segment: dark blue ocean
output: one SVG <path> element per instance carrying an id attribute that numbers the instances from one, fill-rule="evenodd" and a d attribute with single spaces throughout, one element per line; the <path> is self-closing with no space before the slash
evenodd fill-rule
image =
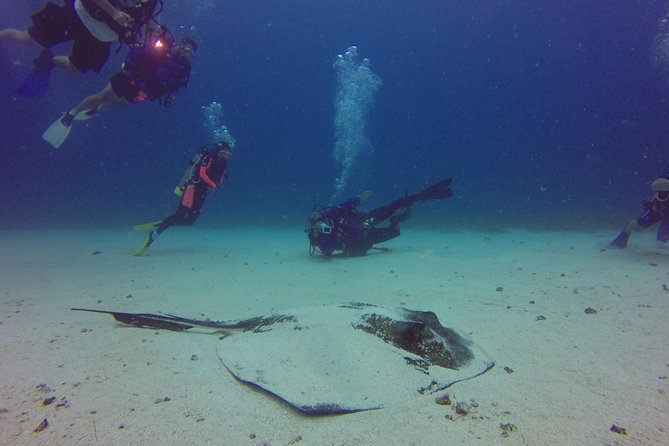
<path id="1" fill-rule="evenodd" d="M 379 205 L 445 177 L 453 177 L 454 199 L 420 204 L 408 225 L 437 228 L 498 230 L 510 227 L 558 230 L 618 229 L 639 212 L 639 203 L 650 194 L 649 184 L 669 163 L 669 47 L 662 21 L 669 8 L 668 2 L 649 0 L 331 0 L 166 0 L 161 19 L 178 38 L 190 34 L 200 43 L 188 88 L 178 91 L 170 109 L 153 102 L 107 111 L 84 123 L 76 123 L 66 144 L 55 150 L 40 138 L 43 131 L 64 111 L 103 87 L 122 62 L 126 49 L 115 52 L 100 74 L 88 73 L 76 79 L 54 69 L 48 94 L 36 101 L 16 97 L 14 93 L 39 50 L 0 43 L 0 228 L 125 228 L 168 216 L 178 204 L 173 190 L 196 148 L 211 143 L 201 108 L 217 101 L 223 106 L 222 120 L 237 141 L 228 182 L 208 198 L 198 226 L 271 226 L 303 224 L 314 204 L 328 205 L 341 169 L 334 159 L 336 74 L 332 64 L 353 44 L 381 82 L 366 115 L 366 143 L 352 164 L 344 195 L 368 189 L 374 192 L 368 206 Z M 28 15 L 42 6 L 42 1 L 1 0 L 0 28 L 28 26 Z M 57 47 L 55 53 L 66 54 L 69 46 Z"/>

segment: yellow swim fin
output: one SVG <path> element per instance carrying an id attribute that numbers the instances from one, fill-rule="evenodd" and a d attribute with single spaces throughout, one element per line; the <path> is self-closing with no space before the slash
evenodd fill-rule
<path id="1" fill-rule="evenodd" d="M 156 221 L 148 223 L 137 225 L 132 228 L 135 231 L 145 231 L 154 229 L 161 224 L 163 220 L 158 220 L 160 221 Z"/>
<path id="2" fill-rule="evenodd" d="M 153 231 L 152 230 L 149 234 L 148 233 L 144 242 L 133 254 L 133 256 L 140 256 L 144 254 L 146 252 L 157 236 L 157 234 Z"/>

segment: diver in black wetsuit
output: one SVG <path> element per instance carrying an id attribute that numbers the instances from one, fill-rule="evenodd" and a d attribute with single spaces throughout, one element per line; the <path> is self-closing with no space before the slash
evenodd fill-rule
<path id="1" fill-rule="evenodd" d="M 153 41 L 132 50 L 127 55 L 122 69 L 111 77 L 110 81 L 100 92 L 88 96 L 77 105 L 65 113 L 48 128 L 43 135 L 44 139 L 56 148 L 60 147 L 69 135 L 74 121 L 86 120 L 105 110 L 125 105 L 160 99 L 165 106 L 170 106 L 172 95 L 178 90 L 187 86 L 191 69 L 191 61 L 198 46 L 193 39 L 185 37 L 175 44 L 171 35 L 165 27 L 162 33 Z"/>
<path id="2" fill-rule="evenodd" d="M 0 30 L 0 42 L 9 42 L 42 47 L 41 53 L 33 61 L 34 68 L 16 92 L 21 96 L 30 97 L 41 97 L 47 89 L 51 69 L 56 65 L 76 76 L 90 70 L 99 72 L 109 57 L 109 50 L 112 43 L 117 40 L 126 44 L 130 47 L 137 45 L 143 38 L 156 34 L 159 30 L 158 17 L 163 7 L 162 0 L 66 0 L 60 5 L 50 1 L 41 9 L 30 16 L 32 25 L 24 30 L 9 28 Z M 54 56 L 50 48 L 65 42 L 73 42 L 69 56 L 62 55 Z"/>
<path id="3" fill-rule="evenodd" d="M 203 148 L 193 159 L 190 166 L 181 182 L 174 191 L 180 198 L 179 205 L 174 213 L 162 220 L 146 224 L 136 226 L 132 229 L 137 231 L 150 230 L 144 242 L 133 255 L 138 256 L 144 254 L 158 236 L 170 226 L 180 226 L 193 225 L 199 216 L 207 195 L 211 191 L 217 189 L 227 177 L 227 163 L 231 156 L 231 146 L 225 142 L 218 142 L 211 152 Z"/>
<path id="4" fill-rule="evenodd" d="M 609 245 L 610 248 L 622 249 L 626 248 L 632 232 L 640 231 L 650 227 L 659 222 L 661 222 L 657 230 L 656 237 L 658 241 L 666 243 L 669 239 L 669 168 L 667 168 L 661 177 L 654 180 L 650 186 L 654 193 L 652 198 L 644 201 L 643 206 L 644 210 L 639 217 L 630 221 L 620 233 Z"/>
<path id="5" fill-rule="evenodd" d="M 407 220 L 411 214 L 411 207 L 414 203 L 427 200 L 448 198 L 453 195 L 450 186 L 452 180 L 448 178 L 439 182 L 419 193 L 398 199 L 386 205 L 367 212 L 358 212 L 357 207 L 367 199 L 371 193 L 367 191 L 345 201 L 334 207 L 312 213 L 309 218 L 309 227 L 305 230 L 310 242 L 310 254 L 314 253 L 317 248 L 324 256 L 330 256 L 336 251 L 341 251 L 346 256 L 359 256 L 364 255 L 377 244 L 393 239 L 400 235 L 399 223 Z M 385 227 L 376 226 L 385 221 L 389 221 L 389 225 Z"/>

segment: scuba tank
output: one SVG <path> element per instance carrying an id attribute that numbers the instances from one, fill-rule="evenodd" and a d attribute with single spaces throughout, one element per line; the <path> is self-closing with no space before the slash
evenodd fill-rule
<path id="1" fill-rule="evenodd" d="M 163 0 L 110 0 L 109 3 L 115 8 L 119 9 L 129 15 L 135 22 L 133 26 L 129 28 L 125 28 L 120 25 L 108 14 L 92 0 L 81 0 L 82 4 L 88 13 L 94 18 L 104 23 L 111 29 L 119 35 L 119 40 L 131 47 L 139 42 L 140 28 L 159 15 L 163 8 Z M 156 10 L 158 4 L 160 5 L 157 12 Z"/>
<path id="2" fill-rule="evenodd" d="M 193 157 L 190 161 L 188 166 L 177 186 L 175 187 L 174 192 L 178 197 L 181 197 L 188 183 L 192 178 L 199 166 L 201 165 L 205 158 L 209 156 L 209 152 L 207 148 L 203 147 Z"/>

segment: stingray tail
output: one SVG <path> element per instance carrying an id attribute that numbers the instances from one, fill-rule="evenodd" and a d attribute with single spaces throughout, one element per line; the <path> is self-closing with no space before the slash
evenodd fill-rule
<path id="1" fill-rule="evenodd" d="M 189 324 L 187 320 L 170 316 L 166 316 L 146 313 L 140 314 L 117 312 L 101 310 L 74 308 L 70 310 L 79 311 L 94 312 L 112 315 L 116 321 L 132 326 L 144 328 L 161 329 L 165 329 L 175 331 L 184 331 L 193 328 L 194 324 Z"/>
<path id="2" fill-rule="evenodd" d="M 71 308 L 71 310 L 99 313 L 112 315 L 116 321 L 135 327 L 158 329 L 165 329 L 173 331 L 184 331 L 196 327 L 219 331 L 229 334 L 236 332 L 242 332 L 256 329 L 264 325 L 284 320 L 287 316 L 281 315 L 266 317 L 258 317 L 240 321 L 221 321 L 201 320 L 185 318 L 169 314 L 162 315 L 147 313 L 128 313 L 102 310 L 75 308 Z"/>

